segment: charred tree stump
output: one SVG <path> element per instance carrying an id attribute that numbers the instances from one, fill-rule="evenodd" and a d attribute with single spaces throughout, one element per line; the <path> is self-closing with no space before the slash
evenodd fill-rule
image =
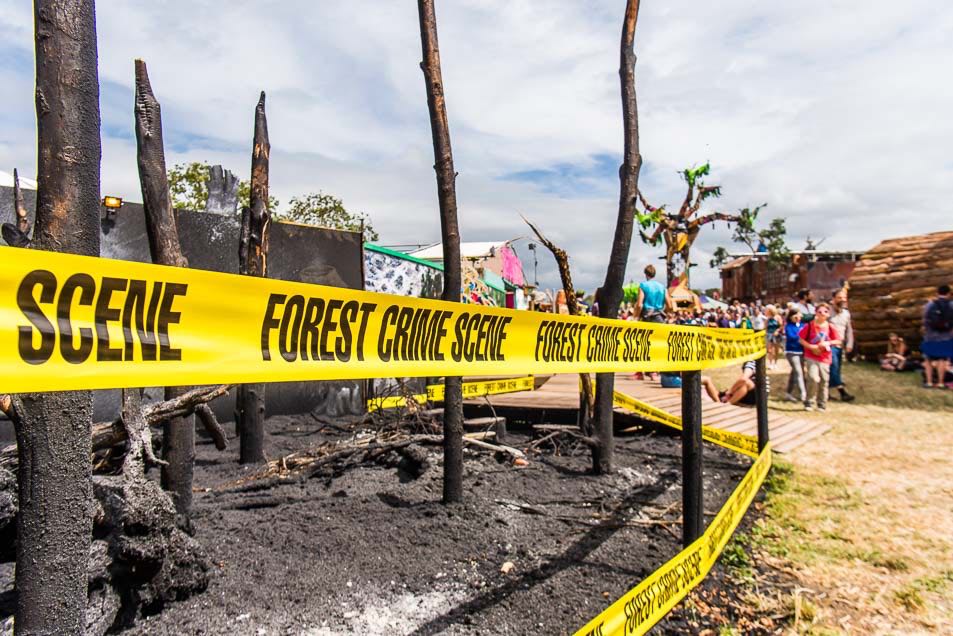
<path id="1" fill-rule="evenodd" d="M 440 59 L 434 4 L 434 0 L 418 0 L 418 8 L 423 60 L 420 65 L 424 75 L 433 142 L 440 214 L 444 270 L 442 300 L 459 303 L 462 283 L 459 234 L 455 188 L 455 176 Z M 460 502 L 463 497 L 463 406 L 461 377 L 446 377 L 444 405 L 444 460 L 443 503 Z"/>
<path id="2" fill-rule="evenodd" d="M 602 287 L 596 292 L 600 317 L 615 319 L 623 296 L 622 288 L 631 241 L 638 188 L 638 178 L 642 160 L 639 150 L 638 119 L 634 72 L 636 60 L 634 49 L 634 39 L 640 0 L 628 0 L 622 32 L 620 50 L 620 76 L 624 131 L 624 147 L 623 162 L 620 168 L 620 193 L 618 214 L 608 267 Z M 597 474 L 611 473 L 613 469 L 613 407 L 614 373 L 597 374 L 594 418 L 596 422 L 596 435 L 600 443 L 593 453 L 593 472 Z"/>
<path id="3" fill-rule="evenodd" d="M 16 626 L 17 634 L 82 633 L 86 625 L 87 585 L 87 561 L 91 539 L 89 508 L 91 493 L 91 466 L 89 460 L 92 417 L 92 395 L 90 390 L 23 395 L 12 399 L 21 416 L 15 420 L 18 454 L 18 511 L 16 556 Z M 36 0 L 34 4 L 35 33 L 37 138 L 38 148 L 36 217 L 33 247 L 45 250 L 90 255 L 99 255 L 100 120 L 95 8 L 94 0 Z M 18 232 L 26 220 L 18 213 Z"/>
<path id="4" fill-rule="evenodd" d="M 243 208 L 239 252 L 240 274 L 261 277 L 266 276 L 270 223 L 270 213 L 268 209 L 269 189 L 269 161 L 270 149 L 265 108 L 265 94 L 263 90 L 256 108 L 251 169 L 250 207 Z M 264 451 L 265 383 L 238 386 L 236 407 L 236 424 L 240 440 L 240 464 L 266 462 Z"/>
<path id="5" fill-rule="evenodd" d="M 135 60 L 135 112 L 138 166 L 151 256 L 155 263 L 177 267 L 188 267 L 188 262 L 181 249 L 169 191 L 164 152 L 160 106 L 153 93 L 144 60 Z M 168 420 L 164 426 L 162 454 L 166 464 L 162 468 L 162 486 L 172 494 L 175 507 L 183 522 L 187 522 L 191 507 L 194 455 L 194 417 L 187 416 Z M 188 391 L 186 387 L 166 387 L 165 397 L 168 401 Z"/>

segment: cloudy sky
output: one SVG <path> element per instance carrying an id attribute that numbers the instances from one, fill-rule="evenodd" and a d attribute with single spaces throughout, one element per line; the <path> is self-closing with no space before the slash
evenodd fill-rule
<path id="1" fill-rule="evenodd" d="M 787 218 L 791 248 L 803 248 L 805 237 L 825 238 L 825 249 L 867 249 L 886 237 L 953 228 L 953 4 L 924 1 L 691 2 L 643 2 L 635 41 L 643 166 L 639 186 L 651 201 L 677 206 L 683 191 L 678 169 L 709 160 L 724 194 L 714 211 L 767 202 L 766 216 Z M 347 208 L 368 212 L 384 244 L 429 243 L 440 240 L 436 190 L 415 2 L 388 0 L 309 1 L 99 0 L 97 6 L 103 135 L 103 192 L 140 201 L 133 122 L 133 59 L 145 58 L 163 112 L 168 162 L 218 162 L 247 178 L 254 109 L 260 89 L 268 93 L 272 192 L 281 200 L 319 189 L 342 197 Z M 527 215 L 570 252 L 578 286 L 591 290 L 601 282 L 615 220 L 622 137 L 617 55 L 625 0 L 437 0 L 437 13 L 463 240 L 507 239 L 527 235 L 518 213 Z M 0 0 L 0 169 L 34 176 L 36 163 L 32 7 L 26 0 Z M 730 232 L 721 224 L 704 232 L 694 250 L 693 286 L 715 286 L 718 275 L 706 266 L 716 245 L 730 246 Z M 634 243 L 627 277 L 636 277 L 646 263 L 657 262 L 662 250 Z M 558 281 L 550 256 L 540 252 L 539 280 L 546 287 Z M 523 240 L 515 244 L 532 279 L 532 259 Z"/>

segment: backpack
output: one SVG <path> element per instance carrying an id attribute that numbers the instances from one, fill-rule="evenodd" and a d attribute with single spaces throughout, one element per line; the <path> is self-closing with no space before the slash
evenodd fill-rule
<path id="1" fill-rule="evenodd" d="M 953 329 L 953 306 L 948 299 L 936 299 L 928 305 L 925 322 L 928 328 L 933 331 L 940 332 L 946 332 Z"/>

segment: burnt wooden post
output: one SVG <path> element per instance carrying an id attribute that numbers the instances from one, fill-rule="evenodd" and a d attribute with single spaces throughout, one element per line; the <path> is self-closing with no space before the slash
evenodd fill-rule
<path id="1" fill-rule="evenodd" d="M 15 626 L 17 634 L 85 634 L 88 585 L 87 567 L 91 540 L 91 462 L 92 394 L 89 390 L 25 394 L 13 397 L 11 406 L 16 412 L 18 499 L 15 582 L 16 592 Z M 99 212 L 101 143 L 95 5 L 93 0 L 38 0 L 34 1 L 37 138 L 37 193 L 33 245 L 36 249 L 96 256 L 100 250 Z M 17 204 L 17 232 L 25 245 L 30 224 Z"/>
<path id="2" fill-rule="evenodd" d="M 267 256 L 270 225 L 270 214 L 268 208 L 269 186 L 269 166 L 270 146 L 265 108 L 265 94 L 262 90 L 255 112 L 250 192 L 250 207 L 243 208 L 239 250 L 240 273 L 244 275 L 265 277 L 267 269 Z M 238 389 L 236 407 L 236 424 L 240 439 L 240 463 L 261 463 L 266 461 L 264 450 L 265 383 L 240 385 Z"/>
<path id="3" fill-rule="evenodd" d="M 687 371 L 682 373 L 682 430 L 683 496 L 683 546 L 687 547 L 704 533 L 703 496 L 703 465 L 701 424 L 702 420 L 701 371 Z"/>
<path id="4" fill-rule="evenodd" d="M 639 147 L 637 103 L 634 77 L 636 58 L 634 51 L 634 39 L 640 0 L 628 0 L 625 13 L 620 46 L 620 78 L 623 118 L 624 139 L 623 162 L 619 169 L 620 189 L 618 210 L 615 231 L 605 278 L 596 296 L 600 317 L 616 319 L 623 296 L 622 288 L 631 241 L 638 188 L 638 179 L 642 160 Z M 597 474 L 611 473 L 613 469 L 613 459 L 614 373 L 601 373 L 596 375 L 596 383 L 593 416 L 598 443 L 593 450 L 593 472 Z"/>
<path id="5" fill-rule="evenodd" d="M 135 62 L 135 119 L 138 165 L 148 239 L 152 258 L 155 263 L 177 267 L 188 267 L 188 261 L 182 252 L 168 186 L 164 149 L 160 106 L 152 90 L 145 62 L 138 58 Z M 194 458 L 194 418 L 190 415 L 168 419 L 163 425 L 162 459 L 166 462 L 161 471 L 161 486 L 170 493 L 181 521 L 187 523 L 191 506 Z M 188 391 L 188 387 L 165 387 L 165 400 L 173 399 Z"/>
<path id="6" fill-rule="evenodd" d="M 766 364 L 766 354 L 756 360 L 756 377 L 755 375 L 756 390 L 757 428 L 758 442 L 758 448 L 759 452 L 764 449 L 769 440 L 768 392 L 767 387 Z"/>
<path id="7" fill-rule="evenodd" d="M 462 283 L 460 244 L 455 187 L 455 176 L 440 59 L 434 4 L 434 0 L 418 0 L 418 8 L 423 60 L 420 65 L 424 75 L 432 133 L 440 215 L 444 270 L 442 300 L 459 303 Z M 463 428 L 462 377 L 445 377 L 445 386 L 443 432 L 444 464 L 443 503 L 461 502 L 463 496 Z"/>

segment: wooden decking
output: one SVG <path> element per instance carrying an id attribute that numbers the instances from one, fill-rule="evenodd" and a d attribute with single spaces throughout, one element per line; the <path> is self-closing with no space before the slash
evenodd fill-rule
<path id="1" fill-rule="evenodd" d="M 490 396 L 472 402 L 485 404 L 487 399 L 494 407 L 539 410 L 561 409 L 576 410 L 579 404 L 578 375 L 564 374 L 553 376 L 536 390 Z M 773 411 L 769 411 L 769 432 L 773 448 L 780 452 L 787 452 L 825 433 L 832 427 L 824 421 L 801 420 Z M 615 389 L 680 417 L 681 411 L 681 389 L 662 389 L 658 382 L 634 380 L 630 374 L 616 374 Z M 706 426 L 757 436 L 756 409 L 712 402 L 705 398 L 703 402 L 703 422 Z"/>

